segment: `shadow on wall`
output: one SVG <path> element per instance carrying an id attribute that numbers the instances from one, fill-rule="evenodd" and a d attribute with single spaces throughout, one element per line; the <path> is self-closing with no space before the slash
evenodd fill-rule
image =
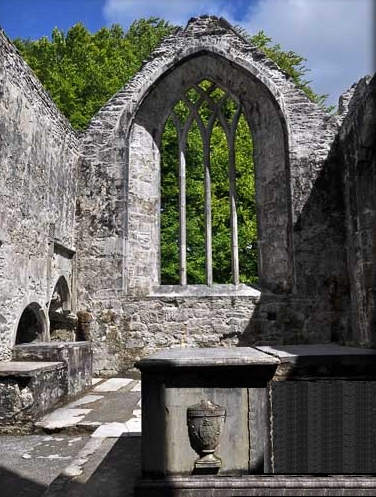
<path id="1" fill-rule="evenodd" d="M 342 182 L 342 168 L 338 148 L 337 138 L 332 146 L 327 159 L 313 184 L 310 194 L 293 226 L 293 249 L 295 288 L 292 294 L 275 294 L 261 289 L 261 296 L 249 324 L 239 338 L 239 346 L 272 344 L 336 343 L 343 344 L 356 343 L 356 337 L 351 332 L 350 289 L 347 261 L 346 228 L 344 197 Z M 313 170 L 307 158 L 306 171 Z"/>
<path id="2" fill-rule="evenodd" d="M 347 258 L 347 238 L 345 204 L 342 176 L 343 166 L 339 156 L 338 136 L 333 143 L 327 159 L 315 181 L 310 195 L 301 212 L 293 228 L 295 259 L 296 281 L 297 292 L 312 298 L 314 303 L 312 318 L 314 326 L 322 326 L 326 329 L 325 336 L 325 342 L 334 342 L 344 344 L 356 341 L 356 337 L 352 336 L 351 325 L 350 303 L 351 299 Z M 308 158 L 306 169 L 310 170 L 310 166 Z"/>
<path id="3" fill-rule="evenodd" d="M 376 75 L 372 79 L 365 77 L 357 85 L 349 105 L 349 110 L 340 132 L 340 148 L 344 182 L 346 209 L 347 243 L 351 294 L 352 299 L 351 304 L 353 329 L 359 343 L 366 346 L 376 346 L 376 335 L 375 331 L 376 317 L 376 233 L 375 229 L 376 217 L 376 115 Z"/>

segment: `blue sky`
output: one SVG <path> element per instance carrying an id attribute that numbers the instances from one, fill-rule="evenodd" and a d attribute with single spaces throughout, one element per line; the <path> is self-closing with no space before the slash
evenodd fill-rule
<path id="1" fill-rule="evenodd" d="M 285 50 L 292 50 L 308 59 L 306 64 L 311 70 L 307 77 L 312 81 L 311 85 L 316 93 L 329 93 L 328 103 L 337 105 L 339 95 L 364 75 L 375 73 L 375 0 L 172 0 L 0 0 L 0 24 L 10 38 L 20 37 L 36 39 L 42 36 L 49 36 L 55 26 L 65 31 L 78 22 L 83 22 L 89 30 L 95 31 L 104 26 L 109 26 L 113 23 L 121 23 L 126 29 L 133 20 L 143 17 L 157 16 L 183 26 L 193 16 L 206 13 L 225 17 L 232 23 L 241 25 L 252 34 L 262 30 Z"/>

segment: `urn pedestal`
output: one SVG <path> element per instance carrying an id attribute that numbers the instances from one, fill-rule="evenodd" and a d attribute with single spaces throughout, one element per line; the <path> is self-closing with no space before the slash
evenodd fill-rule
<path id="1" fill-rule="evenodd" d="M 182 349 L 159 352 L 138 362 L 137 367 L 142 371 L 142 480 L 159 484 L 163 479 L 167 484 L 172 478 L 181 476 L 202 479 L 207 476 L 230 477 L 263 473 L 269 464 L 268 443 L 269 439 L 268 420 L 267 384 L 273 375 L 279 360 L 267 354 L 251 348 L 217 349 Z M 140 484 L 138 495 L 147 495 Z"/>
<path id="2" fill-rule="evenodd" d="M 376 351 L 328 344 L 316 344 L 232 349 L 170 350 L 158 353 L 137 363 L 142 372 L 142 478 L 136 490 L 137 497 L 241 497 L 259 495 L 370 495 L 376 495 L 375 461 L 376 405 Z"/>
<path id="3" fill-rule="evenodd" d="M 187 423 L 190 442 L 192 447 L 200 456 L 194 463 L 194 469 L 193 473 L 200 474 L 217 474 L 222 464 L 221 459 L 214 454 L 219 444 L 219 440 L 223 429 L 226 416 L 226 408 L 206 400 L 201 400 L 201 402 L 193 406 L 188 407 L 187 412 Z"/>

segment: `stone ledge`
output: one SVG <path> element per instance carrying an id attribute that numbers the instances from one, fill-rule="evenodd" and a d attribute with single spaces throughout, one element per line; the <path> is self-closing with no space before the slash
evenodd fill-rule
<path id="1" fill-rule="evenodd" d="M 52 341 L 48 342 L 40 342 L 26 343 L 15 345 L 13 351 L 17 356 L 17 351 L 26 350 L 32 351 L 35 350 L 52 350 L 76 348 L 83 348 L 90 347 L 90 342 L 86 341 L 73 341 L 65 342 Z"/>
<path id="2" fill-rule="evenodd" d="M 157 497 L 161 496 L 166 497 L 189 497 L 193 496 L 202 497 L 223 497 L 271 495 L 367 495 L 375 495 L 376 489 L 376 477 L 371 476 L 357 477 L 341 475 L 320 477 L 310 476 L 281 475 L 275 476 L 254 476 L 250 475 L 241 477 L 196 477 L 192 476 L 184 477 L 173 477 L 162 480 L 143 480 L 137 485 L 135 493 L 136 497 Z"/>
<path id="3" fill-rule="evenodd" d="M 60 369 L 63 369 L 67 366 L 62 362 L 31 362 L 12 361 L 8 362 L 4 362 L 0 363 L 0 377 L 15 376 L 35 376 L 42 372 L 47 371 L 52 371 Z"/>
<path id="4" fill-rule="evenodd" d="M 230 284 L 215 284 L 211 285 L 161 285 L 153 289 L 146 297 L 165 298 L 188 297 L 202 298 L 200 297 L 254 297 L 259 298 L 261 295 L 261 291 L 255 287 L 243 284 L 236 285 Z"/>
<path id="5" fill-rule="evenodd" d="M 67 395 L 67 366 L 62 362 L 24 362 L 13 361 L 0 364 L 0 432 L 11 432 L 15 430 L 29 430 L 34 422 L 42 415 L 53 408 L 57 404 Z"/>
<path id="6" fill-rule="evenodd" d="M 44 361 L 61 361 L 67 366 L 67 392 L 68 396 L 76 395 L 91 387 L 92 373 L 92 356 L 91 343 L 87 341 L 73 342 L 62 342 L 52 341 L 50 342 L 39 342 L 16 345 L 13 350 L 13 359 L 19 361 L 24 361 L 23 364 L 30 364 L 30 362 Z"/>
<path id="7" fill-rule="evenodd" d="M 284 379 L 308 379 L 308 377 L 315 381 L 319 379 L 329 378 L 346 379 L 354 378 L 358 380 L 371 379 L 376 378 L 376 350 L 361 348 L 342 346 L 334 344 L 312 344 L 310 345 L 295 345 L 255 346 L 256 349 L 280 360 L 274 380 Z"/>
<path id="8" fill-rule="evenodd" d="M 376 350 L 357 347 L 350 347 L 333 344 L 301 344 L 303 345 L 259 346 L 254 347 L 260 351 L 279 358 L 281 362 L 295 362 L 299 359 L 312 360 L 316 361 L 321 357 L 325 358 L 325 361 L 347 358 L 354 358 L 363 361 L 368 359 L 375 360 L 376 356 Z"/>
<path id="9" fill-rule="evenodd" d="M 276 358 L 250 347 L 241 347 L 237 348 L 205 348 L 199 349 L 193 348 L 164 350 L 156 353 L 136 363 L 136 367 L 142 371 L 153 369 L 211 367 L 255 366 L 263 365 L 261 366 L 272 366 L 278 365 L 280 361 Z"/>

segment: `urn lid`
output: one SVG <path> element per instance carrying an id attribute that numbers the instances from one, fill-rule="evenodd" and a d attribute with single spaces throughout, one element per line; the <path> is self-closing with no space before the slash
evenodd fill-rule
<path id="1" fill-rule="evenodd" d="M 226 409 L 222 406 L 215 404 L 208 400 L 201 400 L 198 404 L 188 407 L 187 412 L 187 417 L 199 417 L 203 416 L 207 417 L 211 417 L 226 416 Z"/>

